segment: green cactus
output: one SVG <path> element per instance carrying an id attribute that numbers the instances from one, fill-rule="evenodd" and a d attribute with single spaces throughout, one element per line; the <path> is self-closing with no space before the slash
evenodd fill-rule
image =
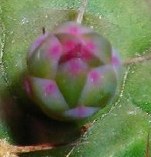
<path id="1" fill-rule="evenodd" d="M 74 22 L 67 22 L 56 28 L 53 33 L 46 33 L 39 37 L 32 45 L 28 54 L 27 60 L 28 70 L 28 74 L 24 81 L 25 89 L 30 98 L 50 117 L 60 120 L 78 120 L 88 117 L 92 115 L 100 109 L 107 105 L 112 99 L 115 94 L 119 79 L 120 75 L 121 62 L 117 53 L 112 47 L 108 40 L 107 40 L 102 36 L 91 29 Z"/>

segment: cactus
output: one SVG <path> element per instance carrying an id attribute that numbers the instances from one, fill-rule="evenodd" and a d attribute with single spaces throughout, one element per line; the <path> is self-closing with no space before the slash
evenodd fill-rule
<path id="1" fill-rule="evenodd" d="M 29 51 L 27 58 L 27 63 L 28 73 L 24 81 L 25 89 L 28 95 L 49 117 L 60 120 L 78 120 L 86 118 L 92 115 L 110 103 L 115 94 L 119 80 L 120 75 L 121 62 L 117 53 L 112 47 L 108 40 L 93 30 L 75 22 L 67 22 L 59 26 L 51 33 L 45 33 L 38 38 L 32 45 Z"/>

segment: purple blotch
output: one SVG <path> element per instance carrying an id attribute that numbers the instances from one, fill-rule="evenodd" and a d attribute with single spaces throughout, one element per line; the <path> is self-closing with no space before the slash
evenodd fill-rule
<path id="1" fill-rule="evenodd" d="M 68 28 L 68 32 L 74 35 L 79 34 L 80 30 L 79 29 L 76 25 L 72 25 Z"/>
<path id="2" fill-rule="evenodd" d="M 96 48 L 96 44 L 95 46 L 94 42 L 90 41 L 86 43 L 86 48 L 90 51 L 94 51 Z"/>
<path id="3" fill-rule="evenodd" d="M 44 88 L 44 90 L 45 96 L 46 96 L 50 95 L 55 94 L 57 88 L 55 83 L 51 82 L 47 84 L 46 84 Z"/>
<path id="4" fill-rule="evenodd" d="M 101 77 L 101 73 L 100 72 L 95 70 L 91 70 L 88 75 L 89 82 L 97 85 L 100 81 L 102 76 Z"/>
<path id="5" fill-rule="evenodd" d="M 30 82 L 28 78 L 25 78 L 24 82 L 23 83 L 23 87 L 28 95 L 31 96 L 32 92 L 32 88 Z"/>
<path id="6" fill-rule="evenodd" d="M 57 59 L 61 56 L 62 52 L 62 48 L 61 45 L 60 45 L 56 43 L 57 44 L 55 44 L 51 46 L 50 47 L 48 51 L 49 51 L 49 54 L 52 59 Z"/>
<path id="7" fill-rule="evenodd" d="M 99 108 L 95 107 L 90 107 L 80 106 L 76 107 L 78 108 L 71 109 L 67 111 L 65 111 L 65 116 L 70 116 L 72 118 L 78 118 L 76 119 L 81 118 L 85 118 L 90 116 L 96 112 Z"/>
<path id="8" fill-rule="evenodd" d="M 70 68 L 69 66 L 70 71 L 69 69 L 70 73 L 73 73 L 71 74 L 76 75 L 83 71 L 84 71 L 88 68 L 87 67 L 84 62 L 83 63 L 81 59 L 74 59 L 76 60 L 71 60 L 69 64 Z"/>
<path id="9" fill-rule="evenodd" d="M 73 47 L 75 47 L 77 42 L 73 40 L 69 40 L 67 41 L 63 44 L 65 51 L 69 51 L 73 49 L 75 48 Z"/>

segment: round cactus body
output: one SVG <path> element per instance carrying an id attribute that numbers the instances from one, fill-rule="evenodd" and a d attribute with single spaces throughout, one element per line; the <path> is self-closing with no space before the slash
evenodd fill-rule
<path id="1" fill-rule="evenodd" d="M 68 22 L 56 28 L 53 33 L 46 33 L 39 37 L 32 45 L 28 54 L 27 60 L 28 74 L 24 82 L 26 91 L 29 97 L 50 117 L 60 120 L 78 120 L 88 117 L 92 115 L 105 106 L 110 102 L 115 94 L 119 78 L 121 63 L 117 53 L 113 49 L 109 41 L 99 34 L 95 32 L 91 29 L 83 26 L 74 22 Z"/>

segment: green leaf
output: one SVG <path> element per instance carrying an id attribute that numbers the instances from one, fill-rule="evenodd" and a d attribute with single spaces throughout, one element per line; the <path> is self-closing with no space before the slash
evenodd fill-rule
<path id="1" fill-rule="evenodd" d="M 151 65 L 150 61 L 127 67 L 123 71 L 124 75 L 123 82 L 116 99 L 113 103 L 98 113 L 93 117 L 87 120 L 87 122 L 92 122 L 96 120 L 84 135 L 80 138 L 80 131 L 79 124 L 66 124 L 54 121 L 45 116 L 28 100 L 23 91 L 22 82 L 23 77 L 26 72 L 26 57 L 29 47 L 36 37 L 42 33 L 42 27 L 46 27 L 46 31 L 52 31 L 55 26 L 65 21 L 74 20 L 76 15 L 76 10 L 79 6 L 79 0 L 72 1 L 68 0 L 54 0 L 48 1 L 36 0 L 23 0 L 25 1 L 14 0 L 8 1 L 0 0 L 0 88 L 0 138 L 5 138 L 10 142 L 16 144 L 26 145 L 44 143 L 69 143 L 78 138 L 79 142 L 75 145 L 70 145 L 57 148 L 49 151 L 45 151 L 21 155 L 24 156 L 43 156 L 58 157 L 62 156 L 69 157 L 78 157 L 82 156 L 95 157 L 107 157 L 111 156 L 116 157 L 147 157 L 147 141 L 148 133 L 150 132 L 151 122 L 150 116 L 151 110 L 151 78 Z M 143 0 L 129 0 L 125 1 L 117 0 L 95 0 L 89 2 L 84 19 L 83 23 L 99 32 L 109 39 L 115 48 L 119 51 L 124 62 L 126 59 L 151 53 L 148 51 L 151 46 L 151 21 L 150 2 Z M 151 138 L 148 148 L 151 151 Z"/>
<path id="2" fill-rule="evenodd" d="M 132 66 L 129 70 L 128 78 L 125 85 L 124 96 L 126 96 L 127 95 L 131 101 L 132 101 L 134 105 L 138 106 L 142 109 L 148 113 L 151 113 L 151 87 L 150 89 L 151 81 L 150 77 L 151 75 L 151 70 L 150 65 L 151 67 L 151 63 L 150 61 L 146 61 L 146 62 L 139 65 Z"/>
<path id="3" fill-rule="evenodd" d="M 134 106 L 129 102 L 126 100 L 122 102 L 120 102 L 120 105 L 118 104 L 106 115 L 100 119 L 98 119 L 85 135 L 81 140 L 81 143 L 77 146 L 75 146 L 70 156 L 71 157 L 89 156 L 106 157 L 112 156 L 113 157 L 145 157 L 145 152 L 148 133 L 148 130 L 150 125 L 149 123 L 150 119 L 147 114 L 142 111 Z"/>

